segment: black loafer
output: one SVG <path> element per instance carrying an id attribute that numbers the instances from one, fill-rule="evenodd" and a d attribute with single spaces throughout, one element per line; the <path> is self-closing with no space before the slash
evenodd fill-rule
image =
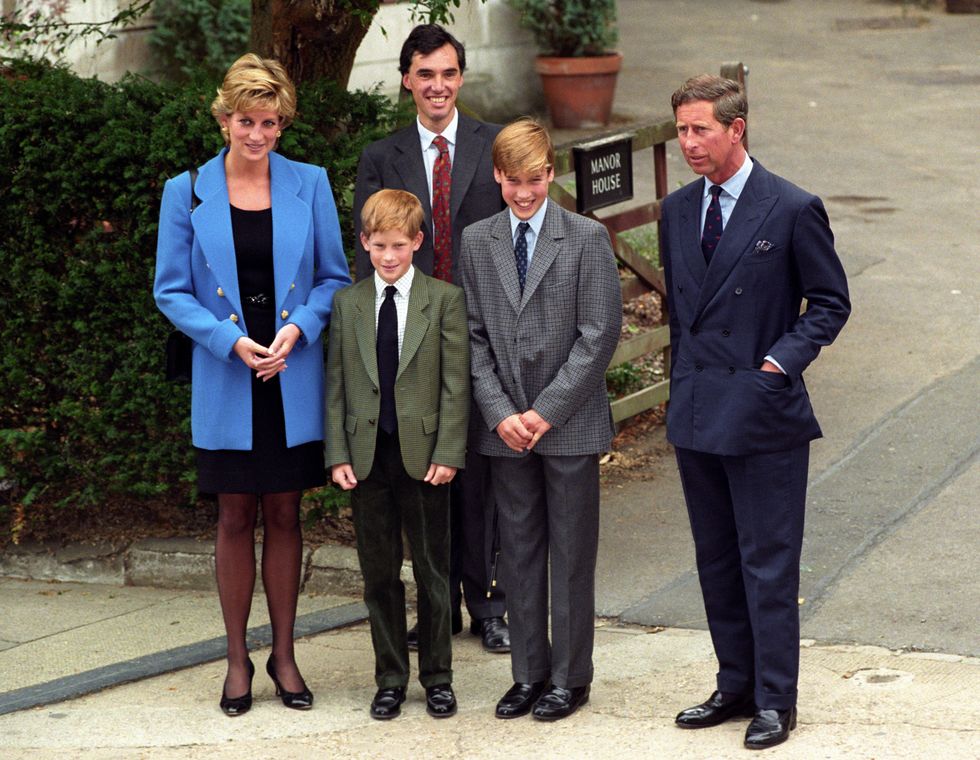
<path id="1" fill-rule="evenodd" d="M 397 717 L 400 713 L 400 706 L 405 701 L 406 695 L 406 687 L 390 687 L 379 689 L 372 701 L 370 708 L 370 714 L 372 718 L 379 720 L 388 720 Z"/>
<path id="2" fill-rule="evenodd" d="M 530 712 L 533 705 L 545 690 L 546 682 L 530 683 L 515 683 L 496 704 L 495 714 L 497 718 L 508 719 L 520 717 Z"/>
<path id="3" fill-rule="evenodd" d="M 535 719 L 545 721 L 553 721 L 562 719 L 571 715 L 582 705 L 588 702 L 590 691 L 589 685 L 567 689 L 553 685 L 539 697 L 532 709 L 532 715 Z"/>
<path id="4" fill-rule="evenodd" d="M 449 717 L 456 714 L 457 710 L 457 702 L 451 685 L 447 683 L 432 686 L 426 688 L 426 709 L 428 714 L 436 718 L 442 718 Z"/>
<path id="5" fill-rule="evenodd" d="M 493 653 L 507 653 L 511 651 L 509 631 L 506 623 L 502 617 L 491 617 L 480 620 L 472 620 L 470 630 L 472 634 L 480 636 L 484 650 Z"/>
<path id="6" fill-rule="evenodd" d="M 754 698 L 752 694 L 743 694 L 733 695 L 715 691 L 708 700 L 700 704 L 681 711 L 675 718 L 675 723 L 682 728 L 704 728 L 718 725 L 736 717 L 752 717 L 755 713 Z"/>
<path id="7" fill-rule="evenodd" d="M 795 729 L 797 720 L 796 707 L 786 710 L 761 709 L 756 712 L 746 731 L 744 746 L 750 749 L 763 749 L 777 745 L 787 740 L 791 730 Z"/>

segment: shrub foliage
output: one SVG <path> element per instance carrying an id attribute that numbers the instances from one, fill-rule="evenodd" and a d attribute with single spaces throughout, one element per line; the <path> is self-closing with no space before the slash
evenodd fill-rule
<path id="1" fill-rule="evenodd" d="M 163 348 L 170 326 L 156 308 L 151 295 L 160 194 L 165 179 L 212 157 L 223 144 L 209 110 L 216 83 L 199 78 L 186 85 L 161 85 L 133 76 L 113 85 L 79 78 L 62 68 L 19 61 L 0 71 L 0 324 L 0 386 L 0 541 L 35 514 L 63 505 L 88 506 L 111 496 L 188 501 L 195 497 L 189 434 L 189 389 L 163 381 Z M 351 193 L 361 146 L 387 133 L 398 115 L 386 99 L 375 93 L 347 93 L 324 81 L 299 88 L 300 115 L 282 139 L 282 154 L 328 167 L 347 244 L 352 243 Z"/>

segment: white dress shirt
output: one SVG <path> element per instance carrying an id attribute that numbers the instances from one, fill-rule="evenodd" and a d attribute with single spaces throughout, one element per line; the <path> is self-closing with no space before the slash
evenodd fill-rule
<path id="1" fill-rule="evenodd" d="M 407 312 L 410 292 L 414 276 L 415 268 L 413 264 L 402 277 L 393 284 L 396 289 L 394 297 L 397 319 L 397 338 L 399 357 L 401 353 L 407 318 Z M 378 318 L 381 306 L 385 299 L 385 290 L 389 284 L 382 279 L 376 270 L 373 275 L 376 289 L 375 308 L 375 323 L 377 331 Z"/>
<path id="2" fill-rule="evenodd" d="M 722 216 L 723 229 L 727 224 L 733 210 L 751 172 L 753 163 L 747 153 L 742 165 L 736 173 L 721 185 L 722 191 L 719 195 L 719 203 Z M 703 233 L 704 223 L 711 198 L 709 189 L 715 184 L 705 176 L 702 199 L 700 229 Z"/>
<path id="3" fill-rule="evenodd" d="M 439 150 L 432 144 L 434 139 L 440 134 L 447 139 L 450 162 L 454 166 L 458 122 L 458 110 L 454 110 L 454 114 L 451 121 L 442 133 L 435 133 L 425 127 L 417 116 L 417 126 L 419 134 L 423 160 L 425 169 L 431 209 L 434 164 L 439 154 Z"/>

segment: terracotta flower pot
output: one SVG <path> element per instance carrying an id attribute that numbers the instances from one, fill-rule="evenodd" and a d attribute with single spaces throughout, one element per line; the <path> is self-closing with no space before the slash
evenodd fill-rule
<path id="1" fill-rule="evenodd" d="M 535 67 L 541 78 L 553 125 L 558 128 L 577 128 L 583 126 L 607 125 L 610 119 L 617 75 L 622 65 L 622 53 L 611 53 L 606 55 L 591 57 L 558 57 L 538 56 Z"/>

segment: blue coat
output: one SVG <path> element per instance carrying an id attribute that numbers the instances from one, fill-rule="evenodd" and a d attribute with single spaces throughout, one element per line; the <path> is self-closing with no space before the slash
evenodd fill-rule
<path id="1" fill-rule="evenodd" d="M 161 206 L 154 295 L 158 307 L 176 327 L 193 339 L 192 426 L 194 446 L 206 449 L 252 449 L 251 372 L 232 351 L 234 343 L 247 332 L 241 303 L 224 166 L 225 150 L 201 167 L 194 189 L 200 203 L 192 214 L 189 172 L 166 181 Z M 287 368 L 280 376 L 288 447 L 324 439 L 323 353 L 320 336 L 328 322 L 334 292 L 351 283 L 332 192 L 324 169 L 269 153 L 273 226 L 273 249 L 277 330 L 289 322 L 299 327 L 303 334 L 289 355 Z"/>
<path id="2" fill-rule="evenodd" d="M 834 340 L 848 318 L 850 307 L 846 277 L 834 247 L 833 237 L 822 201 L 755 163 L 708 267 L 700 247 L 700 217 L 703 182 L 701 178 L 665 198 L 662 208 L 663 261 L 668 295 L 672 355 L 670 397 L 667 419 L 667 439 L 676 446 L 718 455 L 746 455 L 792 449 L 822 435 L 801 375 L 822 348 Z M 786 371 L 786 376 L 764 372 L 758 369 L 768 354 Z"/>

